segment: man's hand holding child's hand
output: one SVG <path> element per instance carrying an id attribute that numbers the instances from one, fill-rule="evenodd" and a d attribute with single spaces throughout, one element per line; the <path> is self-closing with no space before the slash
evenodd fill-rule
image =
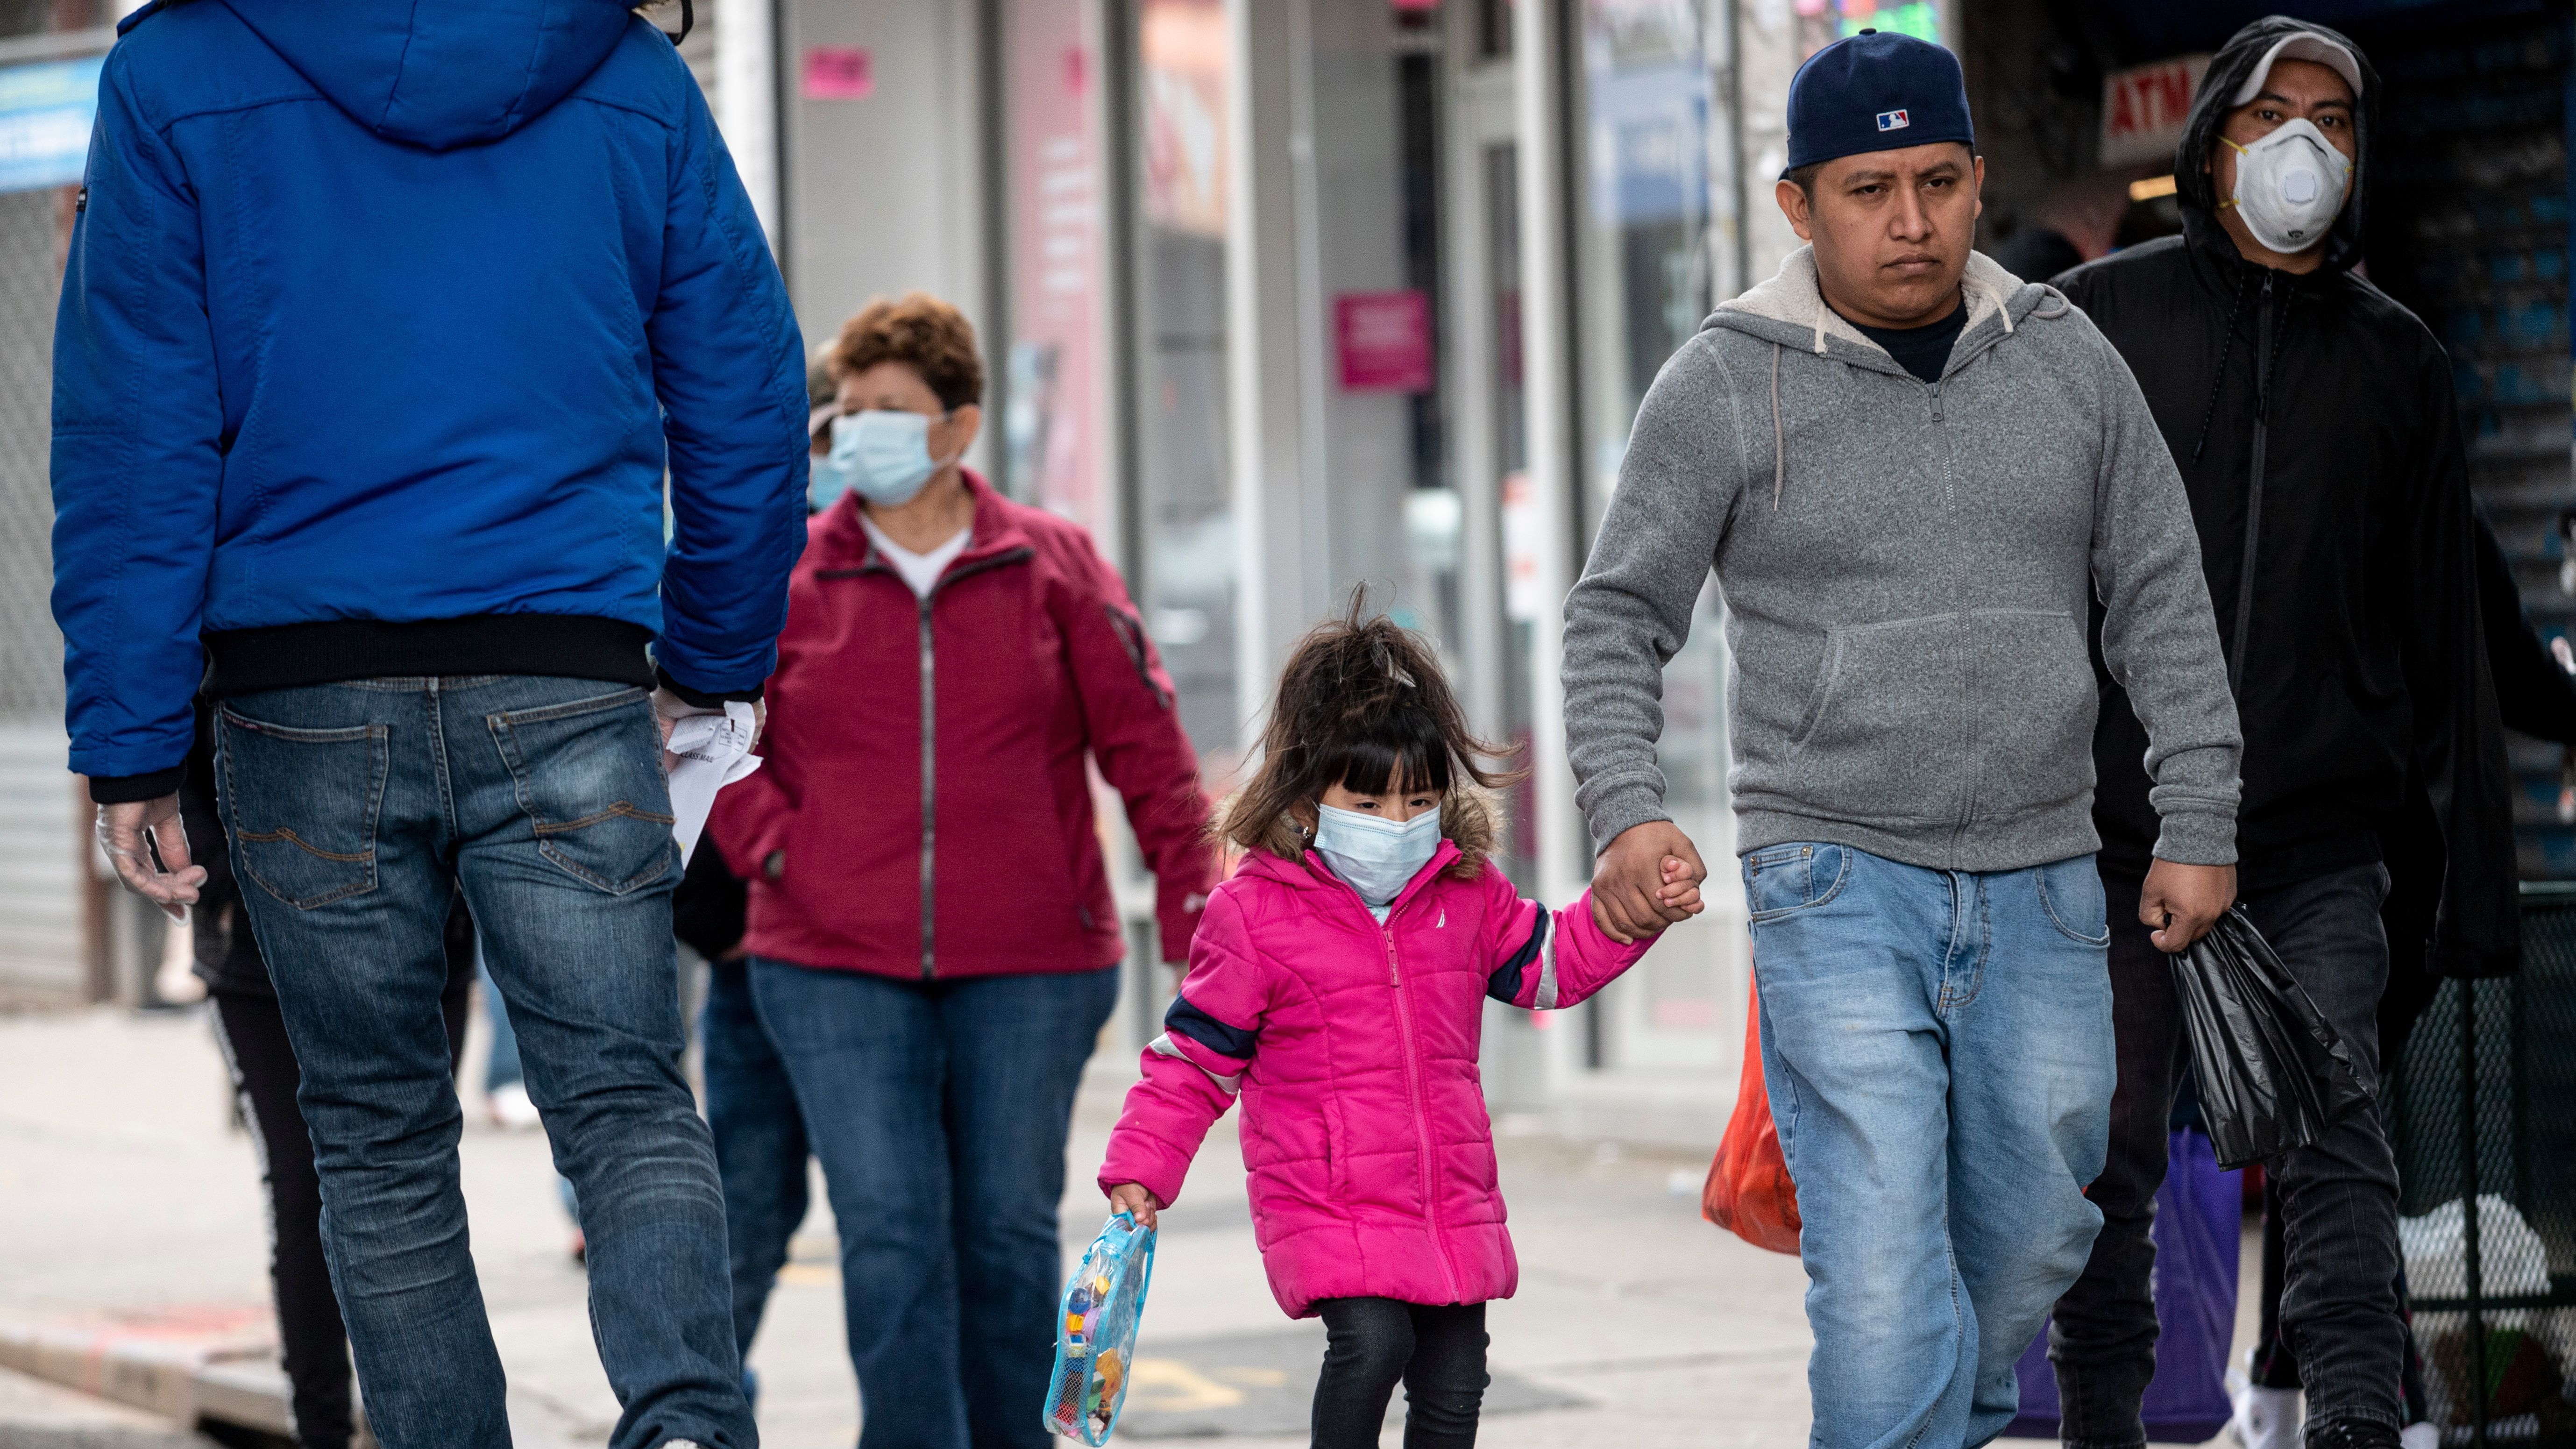
<path id="1" fill-rule="evenodd" d="M 1687 919 L 1703 910 L 1698 885 L 1707 873 L 1692 842 L 1669 820 L 1643 823 L 1620 834 L 1601 854 L 1592 886 L 1592 909 L 1597 926 L 1615 941 L 1625 945 L 1657 934 L 1669 924 Z"/>
<path id="2" fill-rule="evenodd" d="M 1131 1214 L 1142 1228 L 1153 1229 L 1156 1225 L 1156 1216 L 1161 1205 L 1153 1193 L 1138 1183 L 1124 1183 L 1110 1190 L 1109 1198 L 1114 1211 L 1121 1211 Z"/>

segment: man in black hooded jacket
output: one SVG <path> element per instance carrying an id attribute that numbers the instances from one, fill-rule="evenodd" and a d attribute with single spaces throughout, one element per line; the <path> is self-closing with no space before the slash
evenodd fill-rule
<path id="1" fill-rule="evenodd" d="M 2240 30 L 2208 67 L 2175 161 L 2185 235 L 2129 249 L 2058 279 L 2132 367 L 2184 476 L 2246 742 L 2238 839 L 2241 903 L 2352 1050 L 2365 1081 L 2376 1085 L 2376 1007 L 2388 979 L 2391 947 L 2379 917 L 2389 884 L 2379 832 L 2421 796 L 2445 863 L 2432 939 L 2395 945 L 2450 975 L 2506 974 L 2519 962 L 2509 784 L 2475 592 L 2471 506 L 2447 358 L 2420 320 L 2354 274 L 2376 77 L 2356 46 L 2332 30 L 2274 16 Z M 2122 1449 L 2145 1442 L 2138 1407 L 2154 1366 L 2151 1205 L 2165 1170 L 2168 1114 L 2180 1058 L 2180 1019 L 2167 963 L 2132 916 L 2155 829 L 2143 765 L 2147 739 L 2107 670 L 2096 747 L 2101 864 L 2109 894 L 2119 1069 L 2108 1165 L 2089 1193 L 2106 1218 L 2084 1275 L 2057 1306 L 2052 1337 L 2067 1445 Z M 2272 1163 L 2290 1254 L 2280 1322 L 2307 1389 L 2310 1449 L 2398 1445 L 2406 1332 L 2401 1316 L 2395 1162 L 2374 1108 Z"/>

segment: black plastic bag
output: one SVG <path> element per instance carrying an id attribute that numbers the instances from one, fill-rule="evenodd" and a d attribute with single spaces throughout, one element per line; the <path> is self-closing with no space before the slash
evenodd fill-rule
<path id="1" fill-rule="evenodd" d="M 2311 1143 L 2331 1124 L 2372 1100 L 2354 1066 L 2350 1051 L 2239 908 L 2230 908 L 2201 939 L 2171 961 L 2206 1126 L 2221 1168 L 2233 1170 Z"/>

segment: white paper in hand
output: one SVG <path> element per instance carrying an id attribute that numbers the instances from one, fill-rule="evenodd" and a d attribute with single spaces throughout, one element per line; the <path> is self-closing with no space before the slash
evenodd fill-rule
<path id="1" fill-rule="evenodd" d="M 676 720 L 665 749 L 675 757 L 668 780 L 675 821 L 673 829 L 685 866 L 702 834 L 718 791 L 756 771 L 763 760 L 750 752 L 755 736 L 755 713 L 751 704 L 728 700 L 724 714 L 687 715 Z"/>

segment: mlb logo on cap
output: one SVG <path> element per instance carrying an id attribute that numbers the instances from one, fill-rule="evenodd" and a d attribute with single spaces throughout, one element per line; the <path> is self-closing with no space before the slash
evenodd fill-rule
<path id="1" fill-rule="evenodd" d="M 1878 113 L 1875 118 L 1878 131 L 1885 132 L 1909 127 L 1911 123 L 1906 110 L 1899 109 Z"/>

